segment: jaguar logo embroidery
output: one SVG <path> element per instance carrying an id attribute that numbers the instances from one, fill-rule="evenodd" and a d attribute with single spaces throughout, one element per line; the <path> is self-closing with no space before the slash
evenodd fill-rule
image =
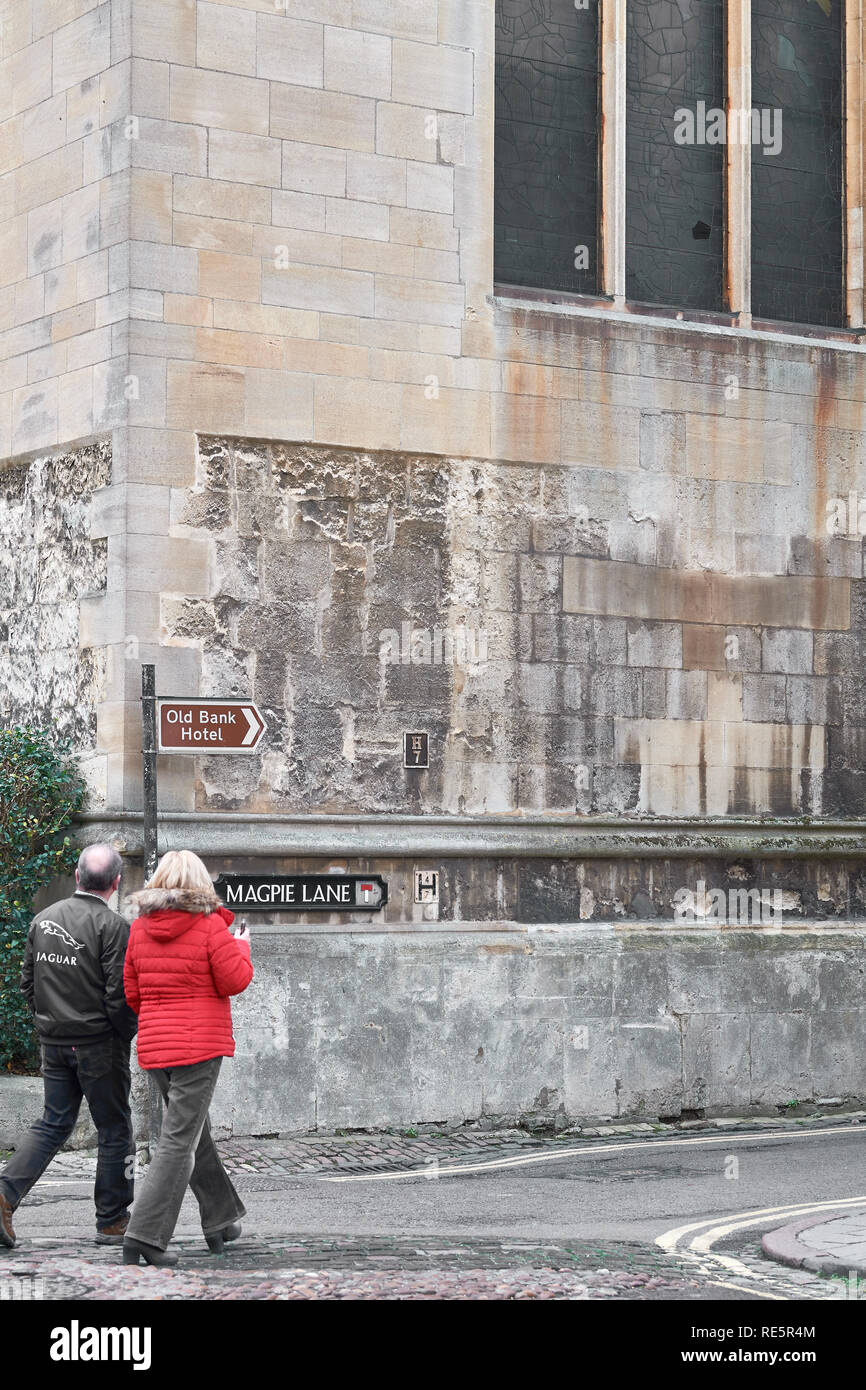
<path id="1" fill-rule="evenodd" d="M 83 949 L 83 943 L 76 941 L 64 927 L 54 922 L 48 921 L 44 921 L 39 923 L 41 930 L 47 934 L 59 937 L 63 942 L 67 946 L 74 949 Z"/>

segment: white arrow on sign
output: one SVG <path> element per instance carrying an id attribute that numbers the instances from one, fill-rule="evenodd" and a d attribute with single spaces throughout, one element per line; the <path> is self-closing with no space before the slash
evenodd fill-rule
<path id="1" fill-rule="evenodd" d="M 242 746 L 246 746 L 255 743 L 260 732 L 264 731 L 265 726 L 254 706 L 243 706 L 242 711 L 246 718 L 248 723 L 248 731 L 242 741 Z"/>

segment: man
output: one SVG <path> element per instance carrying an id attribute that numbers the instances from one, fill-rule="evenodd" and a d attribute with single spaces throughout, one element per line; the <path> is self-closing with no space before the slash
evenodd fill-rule
<path id="1" fill-rule="evenodd" d="M 41 1045 L 45 1104 L 43 1117 L 35 1123 L 0 1175 L 0 1244 L 14 1247 L 13 1213 L 73 1131 L 84 1096 L 99 1136 L 95 1191 L 97 1244 L 121 1244 L 133 1195 L 134 1148 L 130 1107 L 130 1046 L 138 1020 L 124 1001 L 123 968 L 129 932 L 128 923 L 107 905 L 119 885 L 123 862 L 112 846 L 96 844 L 84 849 L 77 864 L 75 894 L 38 913 L 30 926 L 20 984 L 30 1006 Z"/>

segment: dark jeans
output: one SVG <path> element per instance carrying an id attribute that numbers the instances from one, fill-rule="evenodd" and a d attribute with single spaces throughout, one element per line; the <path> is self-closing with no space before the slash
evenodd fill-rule
<path id="1" fill-rule="evenodd" d="M 141 1242 L 164 1250 L 169 1244 L 177 1223 L 186 1187 L 190 1186 L 198 1202 L 203 1232 L 211 1235 L 245 1215 L 245 1209 L 223 1166 L 209 1129 L 208 1111 L 223 1059 L 219 1057 L 191 1065 L 150 1070 L 166 1104 L 156 1153 L 148 1168 L 131 1214 L 127 1235 Z"/>
<path id="2" fill-rule="evenodd" d="M 0 1177 L 0 1190 L 15 1210 L 73 1132 L 83 1098 L 86 1099 L 98 1136 L 98 1155 L 94 1194 L 97 1229 L 109 1227 L 125 1216 L 133 1198 L 133 1175 L 135 1156 L 129 1099 L 130 1085 L 129 1044 L 116 1037 L 76 1047 L 42 1044 L 42 1070 L 44 1085 L 44 1112 L 11 1157 Z"/>

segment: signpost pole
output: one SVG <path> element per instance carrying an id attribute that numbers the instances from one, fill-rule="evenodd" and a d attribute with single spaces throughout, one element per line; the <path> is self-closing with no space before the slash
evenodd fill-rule
<path id="1" fill-rule="evenodd" d="M 157 806 L 158 808 L 155 665 L 142 663 L 141 675 L 142 731 L 143 803 L 143 861 L 145 881 L 150 879 L 157 867 L 158 855 Z M 149 1158 L 161 1129 L 162 1107 L 161 1097 L 152 1073 L 147 1073 L 147 1121 L 146 1144 Z"/>
<path id="2" fill-rule="evenodd" d="M 158 857 L 157 822 L 157 757 L 155 667 L 151 664 L 143 664 L 141 670 L 143 787 L 143 813 L 144 865 L 145 880 L 149 879 L 156 869 Z"/>

